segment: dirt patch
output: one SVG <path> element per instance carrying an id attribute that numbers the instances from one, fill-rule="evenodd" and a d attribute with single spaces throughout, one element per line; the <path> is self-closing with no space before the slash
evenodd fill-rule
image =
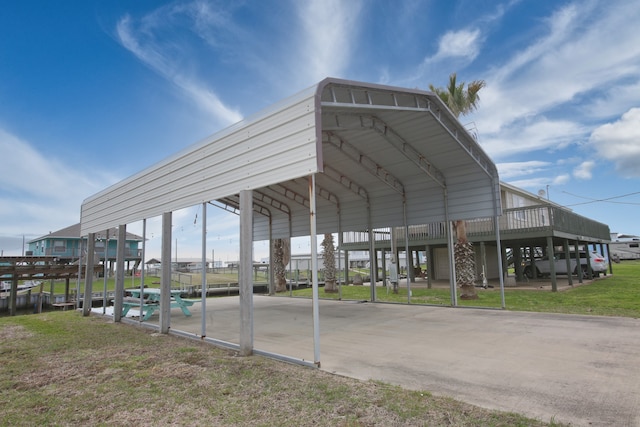
<path id="1" fill-rule="evenodd" d="M 20 325 L 4 325 L 0 330 L 0 341 L 4 341 L 25 339 L 29 338 L 34 335 L 24 327 Z"/>

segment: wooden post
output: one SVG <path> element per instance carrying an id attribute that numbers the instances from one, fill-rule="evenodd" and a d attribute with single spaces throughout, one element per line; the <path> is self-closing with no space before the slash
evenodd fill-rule
<path id="1" fill-rule="evenodd" d="M 18 280 L 16 275 L 14 274 L 12 279 L 12 283 L 11 288 L 9 300 L 9 312 L 10 316 L 15 316 L 16 314 L 17 295 L 18 285 Z"/>
<path id="2" fill-rule="evenodd" d="M 92 289 L 95 248 L 95 233 L 89 233 L 87 239 L 88 244 L 87 247 L 87 256 L 85 274 L 85 285 L 82 309 L 83 316 L 87 316 L 90 314 L 92 303 Z"/>
<path id="3" fill-rule="evenodd" d="M 571 264 L 571 254 L 569 250 L 569 243 L 568 239 L 563 239 L 563 249 L 565 254 L 566 268 L 568 280 L 568 284 L 573 287 L 573 282 Z"/>
<path id="4" fill-rule="evenodd" d="M 434 274 L 433 252 L 431 247 L 429 246 L 431 245 L 425 245 L 426 265 L 427 273 L 426 271 L 427 277 L 427 288 L 430 289 L 432 288 L 432 278 Z"/>
<path id="5" fill-rule="evenodd" d="M 552 289 L 553 292 L 557 292 L 557 279 L 555 265 L 555 258 L 553 242 L 553 237 L 547 237 L 547 255 L 549 262 L 550 270 L 550 274 Z"/>
<path id="6" fill-rule="evenodd" d="M 486 258 L 486 245 L 484 241 L 480 241 L 480 254 L 482 270 L 481 272 L 482 274 L 482 279 L 483 287 L 487 286 L 488 281 L 487 277 L 488 269 Z M 504 274 L 501 271 L 500 274 Z"/>
<path id="7" fill-rule="evenodd" d="M 580 242 L 577 238 L 576 243 L 576 244 L 574 249 L 577 266 L 578 280 L 579 283 L 583 283 L 584 276 L 583 271 L 581 267 L 580 252 Z"/>
<path id="8" fill-rule="evenodd" d="M 54 290 L 55 285 L 55 281 L 54 279 L 50 279 L 50 290 L 49 307 L 53 307 L 52 306 L 55 302 L 54 294 L 55 292 L 55 288 Z M 42 303 L 43 293 L 42 288 L 41 286 L 40 299 L 40 308 L 39 312 L 42 312 Z"/>
<path id="9" fill-rule="evenodd" d="M 344 253 L 344 283 L 347 287 L 349 284 L 349 252 L 345 248 Z"/>
<path id="10" fill-rule="evenodd" d="M 68 276 L 65 280 L 65 288 L 64 301 L 65 303 L 69 302 L 69 293 L 70 283 L 70 279 Z"/>
<path id="11" fill-rule="evenodd" d="M 381 248 L 380 250 L 381 268 L 381 272 L 380 277 L 382 284 L 382 288 L 387 288 L 387 279 L 386 266 L 387 268 L 386 261 L 386 252 L 384 248 Z"/>
<path id="12" fill-rule="evenodd" d="M 516 277 L 517 282 L 523 281 L 524 277 L 523 278 L 522 257 L 522 251 L 519 243 L 515 243 L 512 247 L 512 260 L 513 260 Z M 508 261 L 504 265 L 508 267 Z"/>

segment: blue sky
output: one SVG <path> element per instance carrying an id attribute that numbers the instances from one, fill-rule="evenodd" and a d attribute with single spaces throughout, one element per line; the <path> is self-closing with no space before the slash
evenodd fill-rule
<path id="1" fill-rule="evenodd" d="M 478 134 L 480 143 L 498 166 L 502 180 L 535 193 L 544 188 L 552 201 L 569 207 L 577 213 L 608 224 L 613 232 L 640 234 L 640 6 L 627 0 L 538 1 L 334 0 L 216 1 L 68 0 L 60 2 L 20 0 L 3 2 L 0 25 L 0 249 L 6 255 L 21 254 L 23 236 L 28 240 L 79 222 L 81 200 L 252 114 L 329 76 L 421 89 L 446 85 L 450 72 L 457 72 L 460 81 L 486 80 L 477 113 L 460 119 Z M 235 260 L 238 247 L 236 217 L 210 208 L 207 244 L 218 260 Z M 200 256 L 200 206 L 174 213 L 174 234 L 180 257 Z M 148 219 L 149 255 L 159 256 L 159 218 Z M 267 254 L 267 245 L 259 242 L 254 249 L 256 260 Z M 309 252 L 308 243 L 294 243 L 293 252 Z M 142 233 L 140 224 L 132 224 L 129 230 Z"/>

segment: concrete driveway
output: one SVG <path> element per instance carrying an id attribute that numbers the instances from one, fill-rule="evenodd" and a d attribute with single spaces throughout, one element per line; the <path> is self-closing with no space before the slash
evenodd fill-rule
<path id="1" fill-rule="evenodd" d="M 321 370 L 364 380 L 373 379 L 451 397 L 483 407 L 521 413 L 545 421 L 556 420 L 578 426 L 640 426 L 640 319 L 518 312 L 493 310 L 330 301 L 320 300 L 320 331 Z M 311 300 L 305 299 L 254 295 L 254 345 L 255 349 L 313 361 L 313 338 Z M 206 309 L 207 337 L 235 343 L 239 343 L 239 298 L 234 296 L 208 300 Z M 194 304 L 192 317 L 187 318 L 178 310 L 172 310 L 171 328 L 200 335 L 202 318 L 200 304 Z M 155 315 L 149 322 L 158 322 Z"/>

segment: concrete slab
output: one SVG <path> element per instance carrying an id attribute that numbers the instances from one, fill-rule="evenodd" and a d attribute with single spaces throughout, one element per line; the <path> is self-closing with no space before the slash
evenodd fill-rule
<path id="1" fill-rule="evenodd" d="M 555 420 L 578 426 L 640 426 L 640 319 L 570 315 L 372 303 L 363 303 L 320 300 L 320 331 L 321 369 L 337 374 L 365 380 L 375 379 L 413 389 L 449 396 L 483 407 L 521 413 L 546 421 Z M 313 361 L 313 332 L 311 299 L 254 295 L 254 348 L 265 351 Z M 239 301 L 236 297 L 208 298 L 206 312 L 207 337 L 235 343 L 239 340 Z M 197 304 L 192 307 L 193 317 L 186 317 L 178 310 L 172 310 L 171 329 L 201 334 L 201 306 Z M 157 315 L 150 320 L 157 322 Z"/>

